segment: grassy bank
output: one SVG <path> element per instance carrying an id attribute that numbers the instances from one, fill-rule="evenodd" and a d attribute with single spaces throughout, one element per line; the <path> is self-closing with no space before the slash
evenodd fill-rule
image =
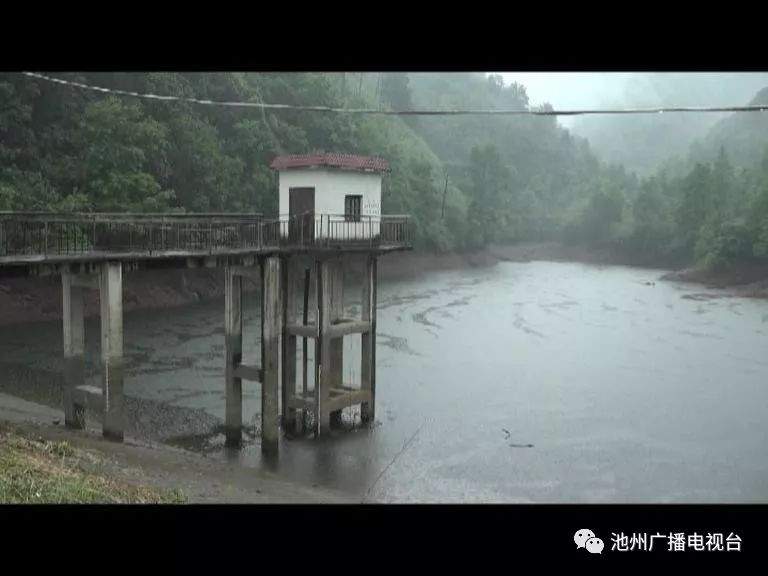
<path id="1" fill-rule="evenodd" d="M 104 471 L 103 457 L 87 451 L 75 448 L 65 441 L 54 442 L 23 433 L 4 424 L 0 429 L 0 503 L 8 504 L 19 503 L 183 503 L 185 498 L 179 491 L 163 491 L 144 486 L 125 483 L 110 476 Z"/>

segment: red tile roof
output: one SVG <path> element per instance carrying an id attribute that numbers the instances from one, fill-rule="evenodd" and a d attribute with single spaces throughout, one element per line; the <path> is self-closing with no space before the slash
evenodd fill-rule
<path id="1" fill-rule="evenodd" d="M 387 161 L 381 158 L 347 154 L 325 153 L 317 154 L 293 155 L 277 156 L 270 165 L 273 169 L 282 170 L 294 168 L 303 168 L 324 166 L 350 170 L 362 171 L 385 172 L 389 171 L 389 165 Z"/>

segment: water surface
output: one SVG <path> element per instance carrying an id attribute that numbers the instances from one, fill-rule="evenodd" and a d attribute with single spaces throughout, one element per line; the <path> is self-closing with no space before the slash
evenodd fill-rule
<path id="1" fill-rule="evenodd" d="M 275 465 L 261 462 L 257 430 L 241 452 L 226 451 L 218 424 L 224 413 L 223 358 L 223 302 L 217 301 L 177 309 L 126 314 L 125 343 L 128 368 L 125 392 L 139 399 L 204 411 L 208 416 L 187 429 L 177 424 L 163 438 L 204 452 L 211 458 L 236 459 L 249 466 L 270 466 L 280 474 L 304 482 L 340 488 L 367 500 L 392 502 L 768 502 L 768 302 L 728 297 L 716 290 L 659 280 L 661 271 L 564 263 L 533 262 L 437 273 L 409 281 L 383 282 L 379 287 L 377 401 L 377 423 L 370 429 L 354 429 L 320 441 L 282 439 L 280 459 Z M 57 322 L 0 329 L 0 373 L 18 374 L 20 364 L 47 375 L 61 367 L 61 328 Z M 258 304 L 254 293 L 246 297 L 245 362 L 258 363 Z M 260 385 L 244 382 L 244 419 L 253 429 L 259 421 Z M 345 380 L 359 381 L 359 336 L 345 338 Z M 86 327 L 90 361 L 98 355 L 98 323 L 90 319 Z M 353 312 L 357 303 L 350 290 L 348 304 Z"/>

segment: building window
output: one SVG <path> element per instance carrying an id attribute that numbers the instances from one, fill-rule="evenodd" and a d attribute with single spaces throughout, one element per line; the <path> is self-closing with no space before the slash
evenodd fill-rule
<path id="1" fill-rule="evenodd" d="M 345 195 L 345 220 L 348 221 L 359 222 L 361 219 L 361 211 L 362 195 Z"/>

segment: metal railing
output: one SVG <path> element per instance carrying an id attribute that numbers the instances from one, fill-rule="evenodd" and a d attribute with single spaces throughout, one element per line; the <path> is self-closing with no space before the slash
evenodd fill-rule
<path id="1" fill-rule="evenodd" d="M 69 214 L 0 212 L 0 256 L 36 255 L 55 256 L 110 252 L 123 253 L 187 252 L 197 252 L 231 248 L 259 248 L 260 214 Z"/>
<path id="2" fill-rule="evenodd" d="M 258 214 L 161 214 L 93 213 L 80 214 L 0 212 L 0 257 L 25 256 L 58 256 L 115 253 L 121 254 L 210 253 L 241 250 L 254 251 L 265 249 L 360 246 L 410 247 L 412 243 L 410 220 L 407 216 L 360 216 L 352 218 L 343 215 L 309 214 L 265 220 Z"/>
<path id="3" fill-rule="evenodd" d="M 364 215 L 351 217 L 343 214 L 318 214 L 309 213 L 295 216 L 282 216 L 277 219 L 265 222 L 263 226 L 263 241 L 266 246 L 278 246 L 304 248 L 318 247 L 371 246 L 397 246 L 410 247 L 412 243 L 412 229 L 409 217 L 398 215 L 370 216 Z"/>

